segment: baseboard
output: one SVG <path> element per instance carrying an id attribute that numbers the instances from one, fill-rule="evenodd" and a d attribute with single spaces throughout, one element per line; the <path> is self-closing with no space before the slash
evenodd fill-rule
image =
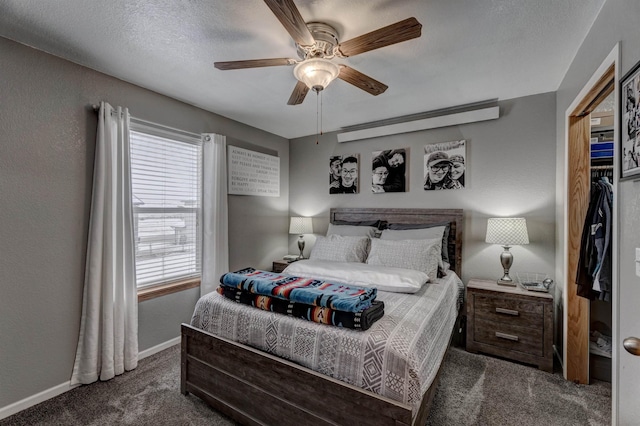
<path id="1" fill-rule="evenodd" d="M 55 397 L 81 385 L 78 384 L 72 386 L 69 381 L 63 383 L 16 402 L 4 407 L 0 408 L 0 420 L 1 420 L 28 408 Z M 179 336 L 175 338 L 138 353 L 138 361 L 155 354 L 163 350 L 180 343 L 181 337 Z"/>
<path id="2" fill-rule="evenodd" d="M 155 354 L 170 347 L 180 343 L 181 337 L 179 336 L 175 338 L 140 352 L 139 352 L 138 356 L 138 360 L 140 360 Z"/>
<path id="3" fill-rule="evenodd" d="M 4 407 L 0 408 L 0 420 L 1 420 L 28 408 L 55 397 L 79 386 L 79 384 L 71 386 L 70 381 L 66 382 L 16 402 Z"/>

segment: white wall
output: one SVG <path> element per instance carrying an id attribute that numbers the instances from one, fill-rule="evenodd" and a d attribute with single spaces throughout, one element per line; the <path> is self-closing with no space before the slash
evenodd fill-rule
<path id="1" fill-rule="evenodd" d="M 277 198 L 229 196 L 230 266 L 236 268 L 252 265 L 263 268 L 271 267 L 271 260 L 284 254 L 287 246 L 288 212 L 289 141 L 279 137 L 205 111 L 0 37 L 0 220 L 0 408 L 66 382 L 70 379 L 79 331 L 97 116 L 90 106 L 104 100 L 114 105 L 128 106 L 135 117 L 196 133 L 209 132 L 226 134 L 228 143 L 263 151 L 281 157 L 281 196 Z M 193 289 L 142 302 L 139 306 L 139 346 L 141 351 L 179 336 L 180 323 L 189 321 L 200 290 Z"/>
<path id="2" fill-rule="evenodd" d="M 462 277 L 465 282 L 471 278 L 498 279 L 502 272 L 499 260 L 502 247 L 485 244 L 486 218 L 496 216 L 524 216 L 527 220 L 531 245 L 511 248 L 515 259 L 512 269 L 513 277 L 519 271 L 554 273 L 555 182 L 555 93 L 549 93 L 499 102 L 501 117 L 497 120 L 339 144 L 335 132 L 321 136 L 317 145 L 315 136 L 291 140 L 290 149 L 290 214 L 314 217 L 314 229 L 318 235 L 327 232 L 329 207 L 401 207 L 460 208 L 465 210 Z M 424 144 L 461 139 L 468 140 L 466 179 L 466 189 L 445 191 L 425 191 L 422 186 Z M 408 193 L 371 194 L 371 153 L 375 150 L 410 147 L 408 174 L 410 178 Z M 360 194 L 329 194 L 328 188 L 329 158 L 332 154 L 360 153 Z M 289 238 L 289 251 L 296 254 L 295 235 Z M 385 100 L 381 97 L 371 102 L 380 102 L 383 108 Z"/>

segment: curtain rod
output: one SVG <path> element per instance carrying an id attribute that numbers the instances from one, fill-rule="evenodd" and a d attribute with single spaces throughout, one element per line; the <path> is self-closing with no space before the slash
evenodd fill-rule
<path id="1" fill-rule="evenodd" d="M 135 124 L 139 124 L 151 127 L 162 130 L 174 132 L 178 133 L 197 139 L 201 139 L 203 135 L 176 128 L 153 122 L 145 120 L 132 116 L 131 117 L 131 121 Z M 100 105 L 93 104 L 92 107 L 95 113 L 100 111 Z"/>

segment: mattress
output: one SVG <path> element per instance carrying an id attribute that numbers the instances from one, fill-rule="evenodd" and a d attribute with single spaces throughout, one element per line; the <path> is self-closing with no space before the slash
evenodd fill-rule
<path id="1" fill-rule="evenodd" d="M 423 396 L 435 378 L 448 346 L 464 286 L 456 274 L 450 271 L 446 276 L 424 286 L 414 294 L 394 293 L 378 291 L 377 299 L 385 303 L 385 315 L 365 331 L 359 331 L 309 322 L 284 315 L 261 310 L 234 302 L 215 292 L 202 296 L 197 303 L 191 321 L 191 325 L 211 333 L 258 349 L 294 362 L 320 373 L 411 406 L 415 414 Z"/>

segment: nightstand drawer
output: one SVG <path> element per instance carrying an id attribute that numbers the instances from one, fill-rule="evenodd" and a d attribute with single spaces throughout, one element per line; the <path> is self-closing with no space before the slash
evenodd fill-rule
<path id="1" fill-rule="evenodd" d="M 490 321 L 524 327 L 539 328 L 543 328 L 544 314 L 544 308 L 543 304 L 539 302 L 505 298 L 482 294 L 473 294 L 474 300 L 476 318 Z"/>
<path id="2" fill-rule="evenodd" d="M 496 323 L 490 320 L 476 318 L 474 325 L 474 337 L 476 342 L 490 345 L 508 350 L 536 356 L 543 356 L 543 333 L 542 328 L 535 329 L 518 326 L 514 324 Z"/>

